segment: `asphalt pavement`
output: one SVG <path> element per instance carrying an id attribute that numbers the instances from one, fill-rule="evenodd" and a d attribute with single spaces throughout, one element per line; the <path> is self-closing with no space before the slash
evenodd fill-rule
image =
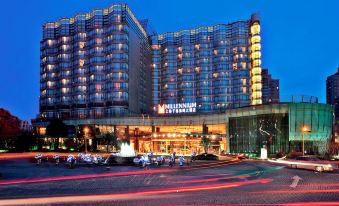
<path id="1" fill-rule="evenodd" d="M 190 165 L 181 167 L 177 165 L 172 168 L 168 166 L 152 167 L 148 170 L 131 166 L 113 166 L 108 169 L 104 166 L 83 166 L 73 169 L 69 169 L 62 165 L 56 166 L 51 162 L 38 166 L 27 159 L 9 159 L 0 161 L 0 171 L 2 175 L 0 182 L 0 205 L 135 205 L 251 205 L 255 204 L 260 205 L 339 205 L 339 171 L 318 173 L 307 170 L 291 169 L 284 166 L 264 161 L 245 160 L 196 162 Z"/>

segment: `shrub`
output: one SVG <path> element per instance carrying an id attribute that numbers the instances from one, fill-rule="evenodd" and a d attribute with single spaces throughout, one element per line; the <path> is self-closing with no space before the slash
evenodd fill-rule
<path id="1" fill-rule="evenodd" d="M 276 158 L 281 158 L 285 156 L 286 154 L 283 152 L 279 152 L 276 154 Z"/>
<path id="2" fill-rule="evenodd" d="M 218 157 L 216 155 L 204 153 L 205 154 L 200 154 L 196 156 L 196 159 L 199 160 L 218 160 Z"/>
<path id="3" fill-rule="evenodd" d="M 287 156 L 287 157 L 291 158 L 300 157 L 298 156 L 303 156 L 302 153 L 303 152 L 290 152 Z"/>

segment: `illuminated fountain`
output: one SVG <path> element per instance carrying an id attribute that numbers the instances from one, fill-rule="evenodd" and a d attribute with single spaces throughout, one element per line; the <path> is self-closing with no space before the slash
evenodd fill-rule
<path id="1" fill-rule="evenodd" d="M 124 157 L 135 157 L 136 155 L 136 153 L 132 147 L 127 143 L 123 143 L 122 142 L 121 149 L 120 153 L 117 153 L 117 156 Z"/>
<path id="2" fill-rule="evenodd" d="M 121 149 L 119 153 L 113 153 L 107 158 L 106 163 L 106 164 L 111 165 L 128 165 L 133 164 L 133 160 L 136 156 L 136 153 L 132 147 L 127 143 L 122 143 L 121 145 Z"/>

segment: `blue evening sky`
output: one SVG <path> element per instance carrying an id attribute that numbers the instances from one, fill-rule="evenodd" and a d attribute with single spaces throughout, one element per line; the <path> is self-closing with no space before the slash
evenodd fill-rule
<path id="1" fill-rule="evenodd" d="M 1 27 L 0 32 L 1 47 L 0 52 L 0 106 L 9 110 L 15 115 L 22 119 L 33 119 L 38 113 L 39 91 L 39 42 L 42 36 L 42 24 L 47 21 L 55 21 L 62 17 L 71 17 L 78 13 L 84 13 L 96 8 L 105 8 L 114 3 L 127 3 L 138 19 L 149 18 L 158 33 L 197 27 L 201 25 L 210 25 L 248 19 L 253 12 L 259 12 L 261 17 L 263 48 L 263 67 L 268 68 L 273 77 L 280 79 L 281 95 L 302 94 L 318 96 L 321 103 L 326 101 L 325 85 L 326 77 L 334 73 L 339 65 L 339 1 L 311 0 L 244 0 L 240 1 L 230 0 L 129 0 L 124 1 L 100 0 L 3 0 L 1 4 L 0 23 Z"/>

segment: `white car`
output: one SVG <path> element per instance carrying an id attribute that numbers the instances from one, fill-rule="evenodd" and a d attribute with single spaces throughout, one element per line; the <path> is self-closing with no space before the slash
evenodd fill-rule
<path id="1" fill-rule="evenodd" d="M 330 164 L 322 161 L 319 159 L 315 157 L 309 156 L 302 156 L 294 159 L 281 160 L 281 159 L 276 160 L 277 163 L 287 164 L 290 168 L 301 169 L 313 170 L 318 172 L 329 171 L 333 171 L 334 169 L 338 169 L 338 166 L 334 164 Z"/>

